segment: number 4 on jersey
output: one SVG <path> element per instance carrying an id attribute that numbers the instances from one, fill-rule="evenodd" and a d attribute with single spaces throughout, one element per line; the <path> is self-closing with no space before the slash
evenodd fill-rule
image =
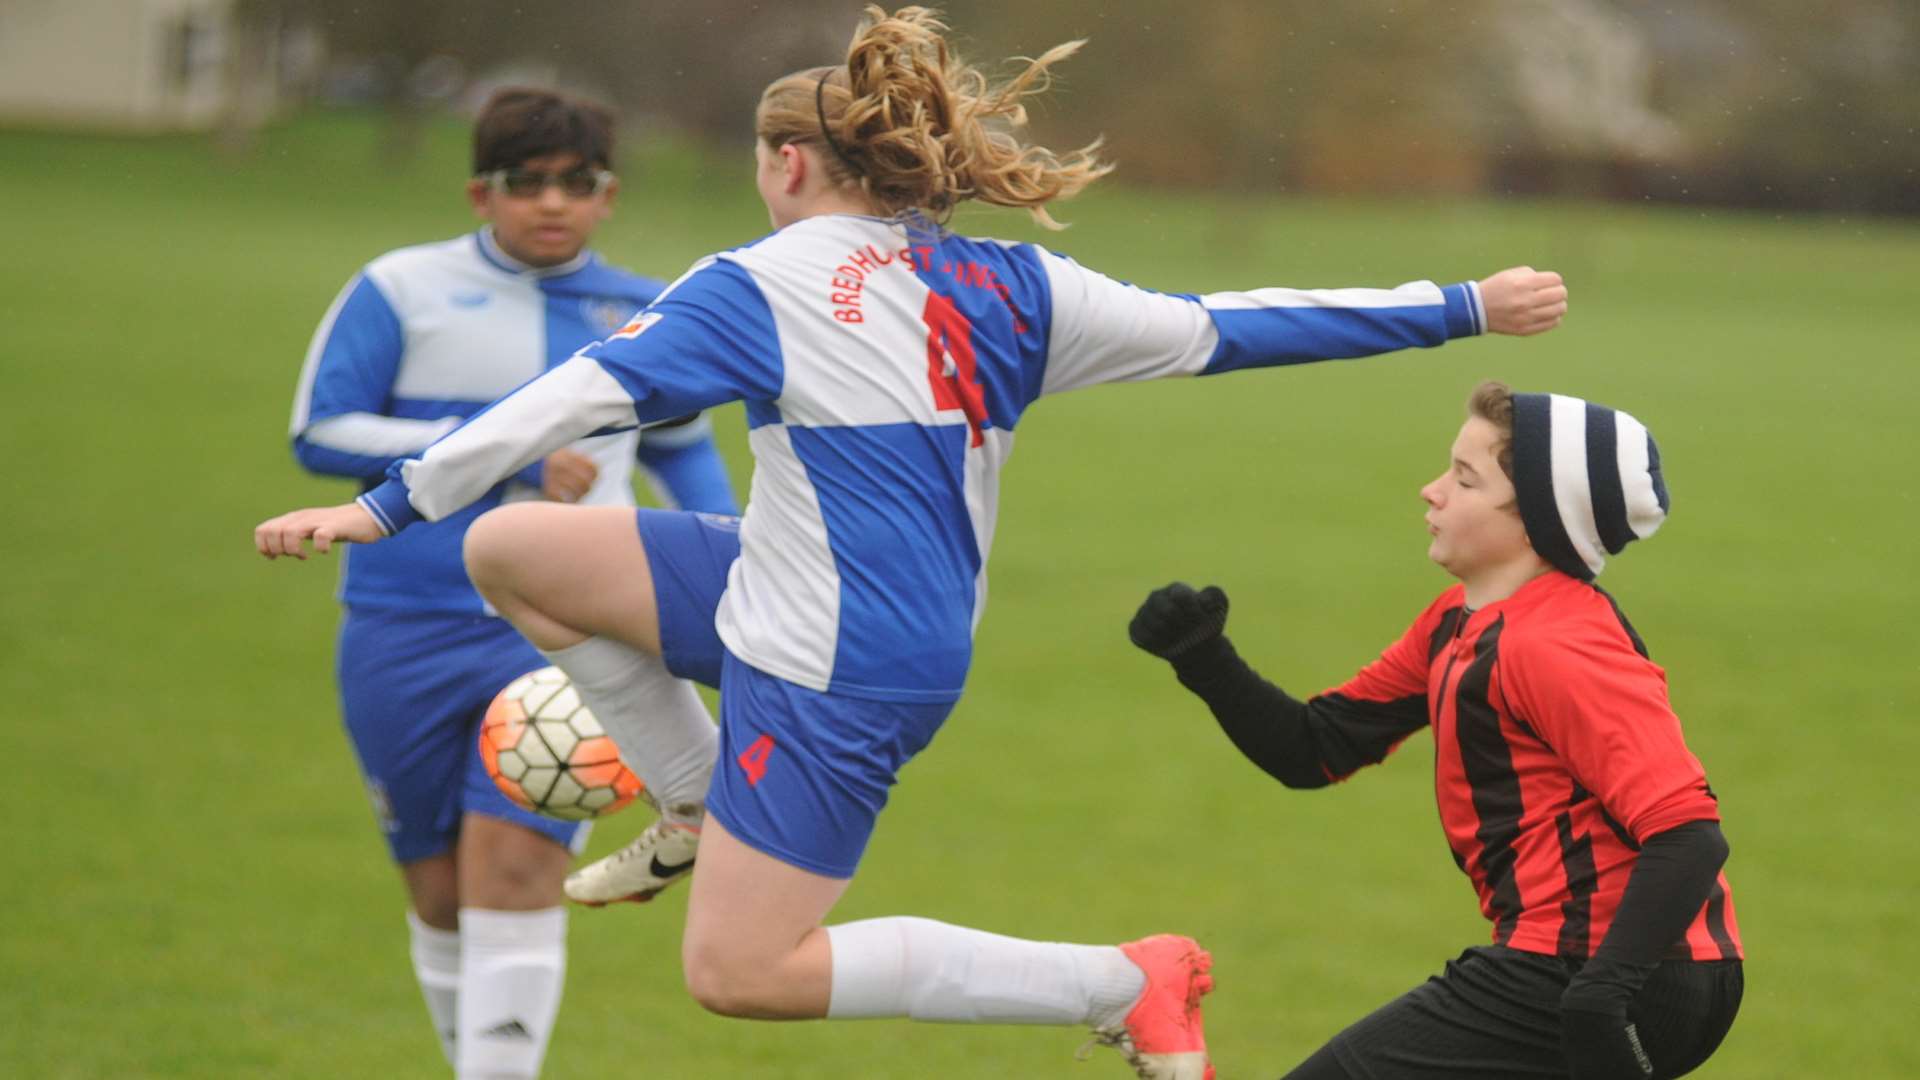
<path id="1" fill-rule="evenodd" d="M 970 447 L 980 447 L 983 441 L 982 429 L 988 421 L 982 388 L 978 380 L 976 358 L 971 338 L 971 324 L 949 298 L 930 291 L 923 315 L 929 331 L 927 345 L 930 383 L 936 411 L 959 410 L 965 415 L 970 433 Z"/>

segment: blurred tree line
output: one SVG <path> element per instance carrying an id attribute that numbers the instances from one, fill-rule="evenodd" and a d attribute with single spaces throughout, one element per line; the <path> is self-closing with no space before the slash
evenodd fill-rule
<path id="1" fill-rule="evenodd" d="M 969 59 L 1031 55 L 1067 38 L 1091 39 L 1035 110 L 1035 131 L 1053 145 L 1076 145 L 1102 133 L 1129 182 L 1249 190 L 1391 194 L 1551 194 L 1853 211 L 1920 213 L 1920 4 L 1910 0 L 1405 0 L 1335 4 L 1296 0 L 949 0 L 943 6 Z M 419 118 L 502 81 L 547 82 L 612 100 L 638 134 L 671 130 L 726 145 L 744 142 L 760 88 L 784 72 L 840 58 L 862 6 L 850 0 L 573 0 L 237 0 L 236 69 L 247 71 L 248 47 L 299 27 L 322 42 L 327 60 L 313 96 L 381 102 L 392 111 L 393 150 L 402 153 Z M 235 131 L 259 120 L 236 108 Z"/>

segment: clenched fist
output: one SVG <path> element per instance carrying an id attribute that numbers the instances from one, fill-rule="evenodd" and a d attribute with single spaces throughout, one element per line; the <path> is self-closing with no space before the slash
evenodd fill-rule
<path id="1" fill-rule="evenodd" d="M 1522 266 L 1501 271 L 1479 282 L 1482 303 L 1485 311 L 1488 332 L 1524 336 L 1540 333 L 1557 327 L 1568 311 L 1568 292 L 1559 273 Z"/>
<path id="2" fill-rule="evenodd" d="M 1163 659 L 1171 660 L 1217 637 L 1223 632 L 1229 605 L 1226 593 L 1215 585 L 1196 591 L 1184 583 L 1177 582 L 1151 592 L 1130 622 L 1129 635 L 1135 645 Z"/>

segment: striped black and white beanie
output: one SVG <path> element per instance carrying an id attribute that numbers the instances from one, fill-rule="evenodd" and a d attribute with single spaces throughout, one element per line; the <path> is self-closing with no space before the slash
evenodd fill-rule
<path id="1" fill-rule="evenodd" d="M 1514 393 L 1513 477 L 1520 516 L 1534 550 L 1555 568 L 1582 580 L 1592 580 L 1604 566 L 1607 555 L 1617 554 L 1631 541 L 1652 535 L 1668 515 L 1669 495 L 1662 476 L 1658 449 L 1646 428 L 1629 414 L 1577 398 L 1554 394 Z"/>

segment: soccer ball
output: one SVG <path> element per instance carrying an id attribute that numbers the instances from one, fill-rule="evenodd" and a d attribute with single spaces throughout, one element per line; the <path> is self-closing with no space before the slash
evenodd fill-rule
<path id="1" fill-rule="evenodd" d="M 518 806 L 544 815 L 567 820 L 582 820 L 619 811 L 644 794 L 644 785 L 623 763 L 613 742 L 590 711 L 581 702 L 567 675 L 555 666 L 531 672 L 513 681 L 492 700 L 480 726 L 479 745 L 485 768 L 497 786 Z"/>

